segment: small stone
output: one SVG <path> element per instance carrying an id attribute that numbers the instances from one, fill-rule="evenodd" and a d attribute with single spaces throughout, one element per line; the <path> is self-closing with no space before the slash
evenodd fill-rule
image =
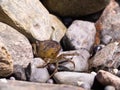
<path id="1" fill-rule="evenodd" d="M 104 90 L 116 90 L 114 86 L 113 86 L 107 85 L 109 86 L 106 86 Z"/>
<path id="2" fill-rule="evenodd" d="M 118 73 L 118 69 L 113 69 L 113 74 L 117 75 L 116 74 Z"/>
<path id="3" fill-rule="evenodd" d="M 51 84 L 55 84 L 54 83 L 53 79 L 49 79 L 47 82 L 47 83 Z"/>
<path id="4" fill-rule="evenodd" d="M 15 77 L 10 77 L 10 80 L 16 80 Z"/>
<path id="5" fill-rule="evenodd" d="M 37 68 L 37 66 L 42 65 L 45 63 L 42 59 L 38 58 L 34 58 L 32 62 L 31 63 L 31 72 L 30 81 L 34 82 L 45 83 L 49 78 L 49 74 L 46 68 L 45 67 L 43 68 Z"/>

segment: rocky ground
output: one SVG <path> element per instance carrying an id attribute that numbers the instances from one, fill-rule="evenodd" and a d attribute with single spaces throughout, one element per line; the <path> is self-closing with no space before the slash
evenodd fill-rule
<path id="1" fill-rule="evenodd" d="M 120 28 L 120 0 L 1 0 L 0 3 L 0 90 L 17 90 L 18 88 L 21 90 L 30 90 L 28 89 L 37 90 L 73 90 L 120 90 Z"/>

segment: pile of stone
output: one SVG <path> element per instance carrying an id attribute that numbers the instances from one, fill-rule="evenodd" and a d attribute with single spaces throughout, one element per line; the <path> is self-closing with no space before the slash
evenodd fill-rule
<path id="1" fill-rule="evenodd" d="M 41 87 L 41 90 L 86 90 L 120 90 L 120 70 L 119 72 L 120 66 L 120 34 L 120 4 L 119 0 L 1 0 L 0 3 L 0 90 L 17 90 L 15 89 L 27 90 L 31 89 L 37 90 Z M 58 54 L 62 58 L 54 58 L 54 62 L 49 64 L 45 66 L 44 65 L 47 63 L 45 58 L 40 57 L 36 57 L 35 53 L 36 53 L 34 49 L 33 44 L 37 45 L 38 43 L 35 41 L 45 41 L 47 40 L 51 40 L 56 42 L 60 44 L 62 48 L 61 49 Z M 61 64 L 56 67 L 58 62 Z M 41 47 L 37 48 L 38 51 Z M 51 60 L 48 57 L 47 60 Z M 38 67 L 39 66 L 44 66 L 45 67 Z M 24 82 L 28 80 L 30 82 Z"/>

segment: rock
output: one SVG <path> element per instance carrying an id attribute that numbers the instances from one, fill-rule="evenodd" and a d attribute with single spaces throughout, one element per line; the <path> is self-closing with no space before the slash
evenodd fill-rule
<path id="1" fill-rule="evenodd" d="M 81 0 L 72 1 L 66 0 L 61 0 L 63 1 L 59 0 L 60 1 L 52 0 L 39 0 L 43 2 L 43 3 L 50 12 L 56 14 L 60 16 L 66 16 L 66 17 L 68 16 L 77 17 L 90 14 L 94 13 L 101 10 L 101 9 L 105 8 L 107 4 L 108 4 L 110 0 L 96 0 L 98 1 L 94 0 L 91 1 L 87 0 L 83 0 L 85 1 Z"/>
<path id="2" fill-rule="evenodd" d="M 49 16 L 49 12 L 46 9 L 39 1 L 40 0 L 33 0 L 35 1 L 28 0 L 30 1 L 24 0 L 20 0 L 22 1 L 16 0 L 18 1 L 14 0 L 11 1 L 7 0 L 3 0 L 5 1 L 1 1 L 0 4 L 1 9 L 0 12 L 0 21 L 5 23 L 13 27 L 17 30 L 23 34 L 28 38 L 30 38 L 28 39 L 32 41 L 31 42 L 35 40 L 36 39 L 41 41 L 44 40 L 52 39 L 50 38 L 53 37 L 55 38 L 53 39 L 59 39 L 56 41 L 59 41 L 62 36 L 59 36 L 56 38 L 55 37 L 56 36 L 52 36 L 54 32 L 55 35 L 56 33 L 57 32 L 58 32 L 62 35 L 64 34 L 65 26 L 64 27 L 58 19 L 57 21 L 57 18 L 50 15 Z M 55 24 L 56 22 L 58 23 L 59 21 L 59 25 Z M 56 30 L 60 30 L 61 31 L 54 31 Z"/>
<path id="3" fill-rule="evenodd" d="M 0 41 L 2 41 L 6 46 L 12 57 L 14 65 L 23 65 L 21 66 L 25 67 L 29 64 L 27 63 L 30 63 L 33 58 L 33 54 L 31 45 L 26 37 L 24 36 L 14 29 L 7 25 L 2 23 L 0 23 Z M 9 34 L 8 32 L 9 30 Z"/>
<path id="4" fill-rule="evenodd" d="M 54 78 L 56 82 L 62 84 L 75 85 L 80 86 L 80 82 L 82 85 L 82 83 L 86 83 L 90 85 L 90 88 L 92 86 L 94 81 L 95 75 L 94 74 L 84 73 L 70 72 L 57 72 L 56 74 L 55 72 Z"/>
<path id="5" fill-rule="evenodd" d="M 100 70 L 97 75 L 96 77 L 99 82 L 104 85 L 111 85 L 115 87 L 115 90 L 119 90 L 120 88 L 120 78 L 106 71 L 102 70 Z M 113 88 L 113 90 L 114 90 L 114 89 Z"/>
<path id="6" fill-rule="evenodd" d="M 0 43 L 0 77 L 6 77 L 12 74 L 13 72 L 13 61 L 10 54 L 5 45 L 1 42 Z"/>
<path id="7" fill-rule="evenodd" d="M 67 51 L 68 49 L 67 48 L 71 47 L 73 49 L 77 49 L 84 48 L 88 50 L 90 50 L 94 42 L 96 30 L 94 25 L 95 24 L 90 22 L 77 20 L 72 23 L 72 24 L 68 29 L 66 33 L 66 37 L 64 37 L 62 43 L 63 41 L 63 46 L 66 47 Z"/>
<path id="8" fill-rule="evenodd" d="M 52 34 L 51 39 L 58 42 L 61 40 L 65 33 L 66 33 L 67 29 L 63 23 L 55 16 L 51 14 L 50 13 L 50 17 L 53 31 Z"/>
<path id="9" fill-rule="evenodd" d="M 71 55 L 69 58 L 67 55 L 66 58 L 68 57 L 68 59 L 69 59 L 68 62 L 63 63 L 62 66 L 67 67 L 69 70 L 72 70 L 72 71 L 87 71 L 88 70 L 88 60 L 90 56 L 89 52 L 86 50 L 85 49 L 75 50 L 74 51 L 65 51 L 60 53 L 60 54 L 72 54 L 73 53 L 73 55 Z M 70 62 L 69 62 L 69 60 L 73 61 L 74 62 L 74 64 Z M 74 55 L 74 53 L 78 53 L 79 55 Z M 74 64 L 75 64 L 75 67 L 74 67 Z M 72 58 L 72 59 L 71 58 Z M 62 60 L 62 59 L 61 60 Z M 66 59 L 67 60 L 67 59 Z"/>
<path id="10" fill-rule="evenodd" d="M 72 86 L 68 85 L 61 85 L 49 84 L 39 83 L 27 82 L 23 81 L 25 82 L 21 81 L 18 81 L 14 80 L 16 81 L 11 80 L 7 80 L 7 81 L 5 84 L 4 82 L 0 82 L 0 90 L 18 90 L 16 89 L 23 90 L 40 90 L 38 89 L 43 90 L 86 90 L 84 89 L 83 89 L 79 87 Z"/>
<path id="11" fill-rule="evenodd" d="M 45 63 L 42 59 L 38 58 L 34 58 L 32 62 L 31 63 L 31 74 L 30 81 L 34 82 L 45 83 L 49 78 L 49 74 L 46 68 L 37 68 L 37 66 L 41 66 Z"/>
<path id="12" fill-rule="evenodd" d="M 17 81 L 18 80 L 24 80 L 25 82 L 26 79 L 25 70 L 22 66 L 18 65 L 14 65 L 14 69 L 13 74 Z"/>
<path id="13" fill-rule="evenodd" d="M 106 86 L 104 90 L 115 90 L 115 87 L 109 85 L 107 86 Z"/>
<path id="14" fill-rule="evenodd" d="M 108 5 L 99 19 L 96 23 L 96 27 L 100 27 L 97 29 L 97 33 L 98 31 L 100 33 L 100 37 L 99 37 L 102 43 L 108 44 L 108 41 L 109 43 L 112 39 L 112 42 L 116 41 L 120 41 L 120 34 L 119 36 L 120 32 L 120 26 L 119 28 L 120 24 L 120 9 L 119 2 L 118 4 L 115 0 L 111 0 L 110 4 Z"/>
<path id="15" fill-rule="evenodd" d="M 95 56 L 90 59 L 89 62 L 90 68 L 94 67 L 95 69 L 96 67 L 96 70 L 108 68 L 108 69 L 113 68 L 118 68 L 119 64 L 120 66 L 120 60 L 119 62 L 120 58 L 119 60 L 120 56 L 120 46 L 118 42 L 113 42 L 115 43 L 111 43 L 106 46 L 95 54 Z"/>

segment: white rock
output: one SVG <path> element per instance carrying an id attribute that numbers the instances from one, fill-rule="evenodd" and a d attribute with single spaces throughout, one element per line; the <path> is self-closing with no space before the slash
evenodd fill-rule
<path id="1" fill-rule="evenodd" d="M 89 84 L 91 86 L 92 86 L 94 81 L 95 75 L 86 73 L 82 73 L 72 72 L 58 72 L 54 75 L 54 79 L 55 79 L 57 83 L 64 84 L 74 85 L 78 85 L 78 82 L 83 82 Z"/>

